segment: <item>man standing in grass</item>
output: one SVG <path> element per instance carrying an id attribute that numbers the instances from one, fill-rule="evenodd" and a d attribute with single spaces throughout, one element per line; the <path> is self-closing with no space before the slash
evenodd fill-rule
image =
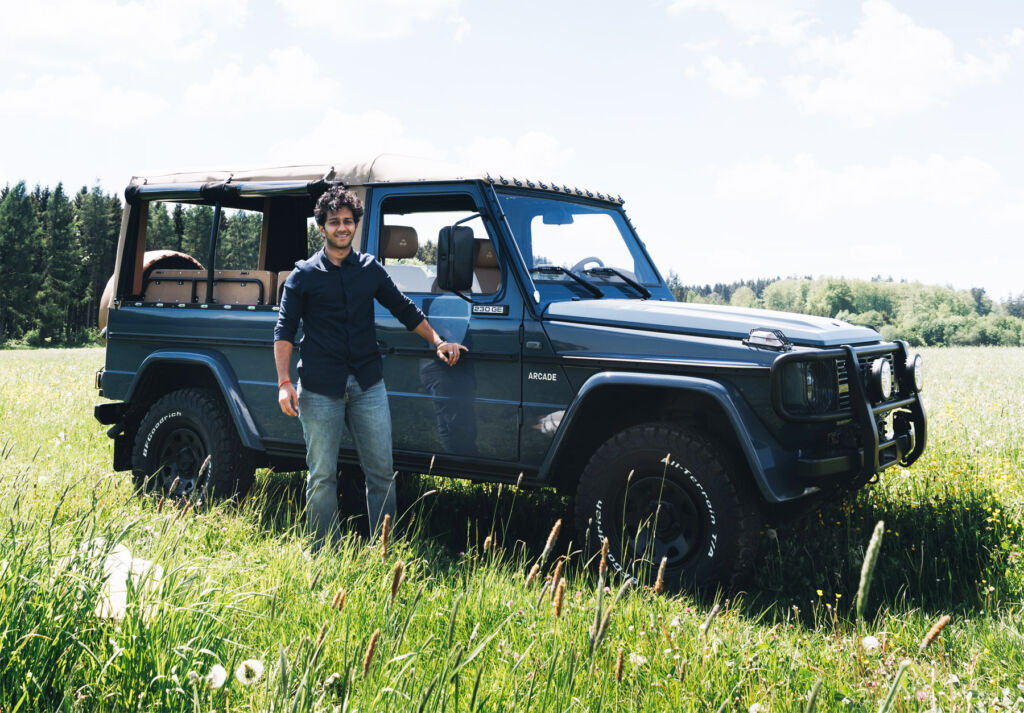
<path id="1" fill-rule="evenodd" d="M 307 260 L 299 261 L 285 284 L 274 334 L 274 353 L 279 385 L 279 405 L 286 415 L 300 417 L 307 450 L 307 527 L 313 539 L 313 552 L 339 537 L 337 498 L 337 463 L 343 427 L 349 428 L 366 481 L 367 508 L 371 535 L 377 532 L 385 514 L 395 515 L 395 498 L 390 415 L 374 321 L 374 299 L 382 304 L 405 326 L 432 344 L 438 357 L 449 366 L 456 365 L 465 346 L 445 341 L 430 325 L 415 304 L 399 291 L 381 264 L 372 255 L 354 250 L 352 244 L 364 207 L 356 194 L 337 185 L 321 195 L 313 213 L 325 246 Z M 299 383 L 297 390 L 289 377 L 294 338 L 301 320 L 304 334 L 300 344 Z"/>

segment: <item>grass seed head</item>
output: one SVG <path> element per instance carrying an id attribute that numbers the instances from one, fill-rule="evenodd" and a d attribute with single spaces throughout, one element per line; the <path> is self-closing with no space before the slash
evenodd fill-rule
<path id="1" fill-rule="evenodd" d="M 540 558 L 541 563 L 545 562 L 554 546 L 559 534 L 562 524 L 562 519 L 558 518 L 554 524 L 550 532 Z"/>
<path id="2" fill-rule="evenodd" d="M 363 676 L 367 677 L 377 645 L 380 638 L 381 632 L 378 627 L 373 633 L 369 642 L 367 648 L 363 661 Z"/>
<path id="3" fill-rule="evenodd" d="M 328 627 L 326 622 L 324 622 L 319 629 L 318 636 L 316 641 L 315 648 L 319 649 L 323 643 L 325 639 Z"/>
<path id="4" fill-rule="evenodd" d="M 404 563 L 400 558 L 396 563 L 393 572 L 390 599 L 393 602 L 404 579 Z"/>
<path id="5" fill-rule="evenodd" d="M 493 537 L 489 534 L 485 539 L 483 545 L 483 552 L 485 555 L 488 554 L 493 546 Z"/>
<path id="6" fill-rule="evenodd" d="M 660 563 L 654 587 L 654 592 L 658 594 L 662 593 L 664 590 L 664 576 L 667 563 L 667 557 L 663 557 Z"/>
<path id="7" fill-rule="evenodd" d="M 624 649 L 620 646 L 618 653 L 615 668 L 615 678 L 616 682 L 621 682 L 623 672 L 624 654 Z"/>
<path id="8" fill-rule="evenodd" d="M 388 556 L 389 546 L 389 538 L 391 527 L 391 514 L 385 514 L 383 519 L 381 533 L 381 554 L 382 560 Z"/>
<path id="9" fill-rule="evenodd" d="M 556 617 L 560 617 L 562 610 L 564 597 L 565 587 L 566 584 L 564 579 L 559 581 L 555 592 L 554 605 L 554 612 Z"/>
<path id="10" fill-rule="evenodd" d="M 947 626 L 951 619 L 950 615 L 943 615 L 930 629 L 920 644 L 919 651 L 922 652 L 935 640 L 946 626 Z"/>
<path id="11" fill-rule="evenodd" d="M 602 580 L 606 574 L 608 565 L 607 563 L 608 553 L 610 544 L 609 539 L 605 537 L 602 543 L 599 568 L 599 576 Z"/>
<path id="12" fill-rule="evenodd" d="M 856 609 L 857 619 L 863 621 L 867 598 L 880 550 L 885 529 L 884 521 L 880 520 L 875 527 L 867 548 L 862 566 L 860 580 L 857 595 Z"/>
<path id="13" fill-rule="evenodd" d="M 536 578 L 540 568 L 538 564 L 534 564 L 531 568 L 528 575 L 525 584 L 528 588 L 532 583 L 535 578 Z"/>
<path id="14" fill-rule="evenodd" d="M 345 605 L 346 597 L 346 592 L 344 588 L 340 587 L 334 596 L 332 602 L 332 608 L 338 611 L 342 611 Z"/>
<path id="15" fill-rule="evenodd" d="M 564 560 L 559 559 L 556 564 L 552 578 L 552 593 L 554 594 L 557 590 L 562 579 L 562 572 Z"/>
<path id="16" fill-rule="evenodd" d="M 720 604 L 715 604 L 709 613 L 703 624 L 701 626 L 699 630 L 699 635 L 706 638 L 709 634 L 716 616 L 720 610 Z"/>

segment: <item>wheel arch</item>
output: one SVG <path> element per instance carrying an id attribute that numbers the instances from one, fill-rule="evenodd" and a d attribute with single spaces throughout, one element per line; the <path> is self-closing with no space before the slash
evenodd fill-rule
<path id="1" fill-rule="evenodd" d="M 794 496 L 777 487 L 766 473 L 758 452 L 765 450 L 766 443 L 755 444 L 746 425 L 753 416 L 744 404 L 738 404 L 726 386 L 715 380 L 686 376 L 619 372 L 601 372 L 587 379 L 566 412 L 539 473 L 539 479 L 565 490 L 572 490 L 589 458 L 609 437 L 630 426 L 653 421 L 678 422 L 696 426 L 720 442 L 728 452 L 738 454 L 737 460 L 766 501 L 774 503 L 790 499 Z M 773 457 L 769 465 L 775 465 L 778 459 Z"/>
<path id="2" fill-rule="evenodd" d="M 196 387 L 208 388 L 219 393 L 243 445 L 248 449 L 261 452 L 265 450 L 257 427 L 243 397 L 233 370 L 225 358 L 217 352 L 206 350 L 158 350 L 148 355 L 140 365 L 124 399 L 139 416 L 163 395 L 183 388 Z"/>

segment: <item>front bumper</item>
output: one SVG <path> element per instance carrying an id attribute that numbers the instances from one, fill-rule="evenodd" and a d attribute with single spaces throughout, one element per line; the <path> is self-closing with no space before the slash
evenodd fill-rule
<path id="1" fill-rule="evenodd" d="M 771 374 L 773 408 L 780 417 L 788 421 L 812 423 L 854 423 L 857 446 L 824 455 L 798 456 L 796 468 L 798 475 L 810 479 L 845 476 L 854 487 L 864 484 L 883 470 L 897 464 L 907 467 L 919 458 L 926 444 L 927 426 L 923 404 L 907 369 L 908 347 L 904 341 L 861 347 L 845 346 L 812 352 L 789 352 L 782 354 L 773 362 Z M 822 413 L 794 413 L 783 404 L 783 367 L 790 362 L 834 360 L 839 368 L 844 367 L 848 389 L 845 400 L 835 409 Z M 873 399 L 866 382 L 866 371 L 863 367 L 879 357 L 890 359 L 894 370 L 896 387 L 889 399 Z M 891 425 L 885 422 L 891 414 Z"/>

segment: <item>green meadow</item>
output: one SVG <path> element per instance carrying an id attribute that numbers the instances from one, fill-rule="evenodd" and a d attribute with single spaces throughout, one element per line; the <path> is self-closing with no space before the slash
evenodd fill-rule
<path id="1" fill-rule="evenodd" d="M 571 535 L 569 501 L 551 493 L 410 475 L 400 486 L 400 515 L 386 548 L 361 536 L 359 484 L 342 485 L 348 533 L 339 549 L 310 558 L 301 535 L 303 474 L 260 472 L 253 493 L 240 503 L 179 504 L 135 492 L 128 474 L 111 472 L 111 442 L 92 416 L 94 372 L 102 365 L 102 349 L 0 351 L 0 713 L 20 711 L 848 711 L 1024 711 L 1024 348 L 925 348 L 929 446 L 914 467 L 885 471 L 879 482 L 798 521 L 764 526 L 762 550 L 746 592 L 702 597 L 663 593 L 598 573 L 599 553 L 580 548 Z M 128 585 L 126 610 L 112 617 L 104 585 L 106 556 L 127 551 L 153 565 Z M 877 522 L 884 522 L 869 590 L 857 607 L 865 553 Z M 545 547 L 557 519 L 566 524 Z"/>

